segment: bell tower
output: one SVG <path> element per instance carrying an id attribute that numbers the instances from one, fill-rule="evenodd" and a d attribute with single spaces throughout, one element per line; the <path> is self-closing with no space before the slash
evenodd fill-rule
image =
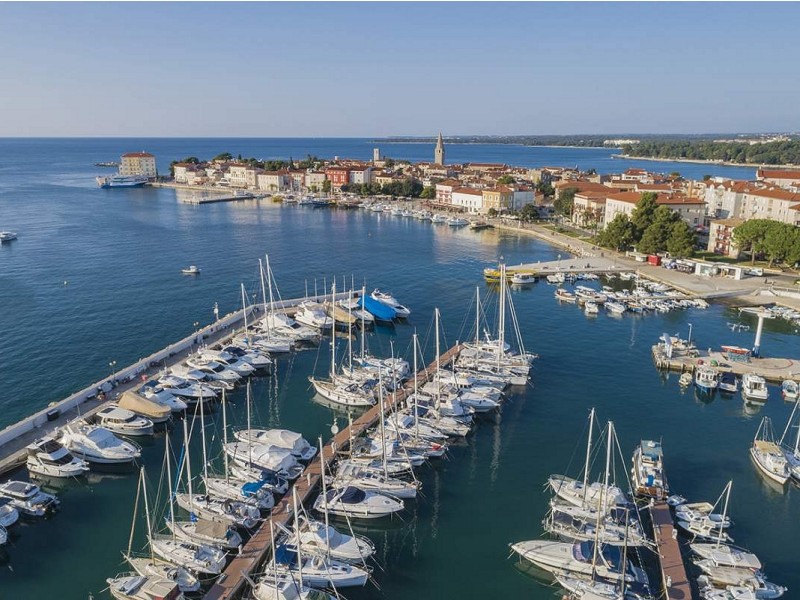
<path id="1" fill-rule="evenodd" d="M 434 158 L 434 164 L 440 165 L 444 165 L 445 157 L 445 151 L 441 132 L 440 131 L 437 141 L 435 149 Z"/>

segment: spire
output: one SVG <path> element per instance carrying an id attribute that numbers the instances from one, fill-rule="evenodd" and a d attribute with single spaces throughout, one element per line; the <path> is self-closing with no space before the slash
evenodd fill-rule
<path id="1" fill-rule="evenodd" d="M 434 154 L 434 163 L 438 165 L 444 165 L 445 155 L 442 133 L 440 132 L 438 136 Z"/>

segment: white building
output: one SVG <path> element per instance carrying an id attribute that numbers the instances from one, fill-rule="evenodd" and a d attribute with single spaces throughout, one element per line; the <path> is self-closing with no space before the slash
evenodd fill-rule
<path id="1" fill-rule="evenodd" d="M 245 188 L 257 188 L 257 176 L 260 171 L 249 165 L 245 164 L 233 164 L 229 166 L 227 177 L 230 187 Z"/>
<path id="2" fill-rule="evenodd" d="M 156 160 L 154 155 L 146 152 L 134 152 L 122 154 L 119 169 L 119 174 L 123 176 L 142 176 L 150 178 L 155 178 L 157 174 Z"/>
<path id="3" fill-rule="evenodd" d="M 363 167 L 352 167 L 349 173 L 349 182 L 353 184 L 368 184 L 372 182 L 372 168 L 368 165 Z"/>
<path id="4" fill-rule="evenodd" d="M 453 190 L 451 197 L 451 204 L 462 208 L 471 213 L 479 213 L 483 212 L 483 194 L 481 190 L 470 188 L 461 187 Z"/>
<path id="5" fill-rule="evenodd" d="M 314 190 L 321 191 L 326 178 L 326 176 L 324 172 L 311 171 L 306 173 L 305 172 L 303 186 L 309 190 Z"/>
<path id="6" fill-rule="evenodd" d="M 656 201 L 657 206 L 666 206 L 675 212 L 691 227 L 703 226 L 706 212 L 706 204 L 704 200 L 678 195 L 659 194 Z M 621 192 L 614 194 L 609 194 L 606 199 L 605 207 L 604 228 L 620 213 L 625 214 L 630 218 L 640 199 L 642 194 L 635 192 Z"/>
<path id="7" fill-rule="evenodd" d="M 259 190 L 272 191 L 272 192 L 285 190 L 291 187 L 291 179 L 287 171 L 268 171 L 257 174 L 257 186 Z"/>

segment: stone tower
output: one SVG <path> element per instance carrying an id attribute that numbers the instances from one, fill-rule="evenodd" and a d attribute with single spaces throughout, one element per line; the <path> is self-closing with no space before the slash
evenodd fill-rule
<path id="1" fill-rule="evenodd" d="M 441 131 L 438 136 L 437 143 L 435 149 L 434 160 L 434 164 L 440 165 L 444 165 L 445 157 L 445 151 Z"/>
<path id="2" fill-rule="evenodd" d="M 376 163 L 381 161 L 381 157 L 380 150 L 379 148 L 374 148 L 373 151 L 373 162 Z"/>

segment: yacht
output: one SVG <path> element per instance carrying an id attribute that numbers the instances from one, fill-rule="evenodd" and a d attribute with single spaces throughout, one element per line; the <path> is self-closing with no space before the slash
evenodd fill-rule
<path id="1" fill-rule="evenodd" d="M 135 573 L 125 573 L 107 579 L 108 589 L 112 596 L 118 600 L 181 600 L 185 598 L 175 581 L 162 578 L 158 576 L 142 575 Z"/>
<path id="2" fill-rule="evenodd" d="M 204 348 L 198 352 L 198 359 L 208 361 L 214 361 L 219 363 L 243 377 L 251 376 L 256 371 L 256 367 L 247 361 L 223 350 L 217 350 Z"/>
<path id="3" fill-rule="evenodd" d="M 182 593 L 194 593 L 199 592 L 201 588 L 201 584 L 198 578 L 185 569 L 166 562 L 150 558 L 126 556 L 126 559 L 133 569 L 141 576 L 154 577 L 175 582 Z"/>
<path id="4" fill-rule="evenodd" d="M 169 562 L 202 576 L 217 576 L 223 571 L 226 561 L 225 551 L 211 546 L 175 539 L 170 535 L 153 534 L 149 536 L 150 547 L 154 554 Z"/>
<path id="5" fill-rule="evenodd" d="M 519 286 L 529 285 L 534 283 L 538 280 L 537 276 L 531 273 L 513 273 L 510 279 L 511 284 Z"/>
<path id="6" fill-rule="evenodd" d="M 791 380 L 784 380 L 781 385 L 782 395 L 784 400 L 791 401 L 796 401 L 800 395 L 800 385 L 797 381 Z"/>
<path id="7" fill-rule="evenodd" d="M 150 419 L 140 416 L 129 410 L 122 408 L 115 404 L 110 404 L 96 413 L 94 417 L 97 424 L 113 433 L 128 436 L 141 436 L 152 435 L 154 430 L 154 424 Z"/>
<path id="8" fill-rule="evenodd" d="M 308 587 L 292 574 L 283 573 L 277 576 L 273 573 L 275 566 L 273 566 L 272 571 L 263 575 L 253 587 L 252 596 L 255 600 L 337 600 L 334 596 L 324 591 Z"/>
<path id="9" fill-rule="evenodd" d="M 370 573 L 363 568 L 352 564 L 325 557 L 300 555 L 287 545 L 282 543 L 276 547 L 273 560 L 265 569 L 266 573 L 277 571 L 280 576 L 288 576 L 298 580 L 301 575 L 303 582 L 313 587 L 336 588 L 359 586 L 365 585 L 369 579 Z"/>
<path id="10" fill-rule="evenodd" d="M 67 448 L 50 436 L 46 436 L 35 441 L 26 448 L 28 453 L 26 464 L 30 473 L 51 477 L 79 477 L 89 470 L 87 462 L 72 455 Z"/>
<path id="11" fill-rule="evenodd" d="M 214 389 L 197 381 L 193 381 L 174 375 L 167 374 L 159 379 L 157 385 L 177 398 L 181 399 L 188 404 L 193 404 L 199 401 L 207 401 L 215 399 L 218 394 Z M 150 383 L 155 391 L 156 385 L 151 382 Z M 144 390 L 148 384 L 141 389 Z M 143 395 L 148 395 L 145 391 Z"/>
<path id="12" fill-rule="evenodd" d="M 716 566 L 740 568 L 744 568 L 756 571 L 762 569 L 762 564 L 756 555 L 736 546 L 724 544 L 707 542 L 690 543 L 690 550 L 703 559 L 708 560 Z"/>
<path id="13" fill-rule="evenodd" d="M 694 379 L 695 385 L 699 390 L 706 393 L 710 393 L 717 389 L 719 383 L 717 370 L 711 367 L 703 365 L 697 368 Z"/>
<path id="14" fill-rule="evenodd" d="M 606 486 L 599 482 L 594 482 L 585 487 L 583 482 L 563 475 L 551 475 L 548 479 L 548 484 L 556 495 L 568 503 L 577 506 L 584 506 L 599 509 L 603 503 L 609 508 L 627 505 L 627 498 L 620 488 L 610 485 Z"/>
<path id="15" fill-rule="evenodd" d="M 183 413 L 188 407 L 188 403 L 173 393 L 173 390 L 166 389 L 155 381 L 149 381 L 139 389 L 138 395 L 169 409 L 171 413 Z"/>
<path id="16" fill-rule="evenodd" d="M 334 515 L 345 516 L 349 518 L 374 519 L 389 516 L 402 510 L 404 506 L 403 501 L 376 492 L 364 490 L 354 486 L 350 485 L 342 488 L 329 489 L 326 494 L 320 494 L 314 504 L 314 509 L 321 512 L 326 511 Z"/>
<path id="17" fill-rule="evenodd" d="M 314 329 L 301 324 L 284 313 L 278 311 L 274 311 L 267 314 L 261 322 L 261 328 L 270 334 L 278 334 L 287 336 L 294 340 L 315 343 L 319 340 L 319 333 Z"/>
<path id="18" fill-rule="evenodd" d="M 782 485 L 786 483 L 790 476 L 789 464 L 783 451 L 773 439 L 771 421 L 769 417 L 765 416 L 759 426 L 750 450 L 750 454 L 759 471 L 768 478 Z"/>
<path id="19" fill-rule="evenodd" d="M 668 495 L 668 487 L 663 467 L 663 450 L 660 442 L 649 440 L 642 440 L 640 445 L 634 451 L 631 473 L 634 492 L 637 496 L 665 500 Z"/>
<path id="20" fill-rule="evenodd" d="M 334 559 L 354 563 L 362 563 L 375 553 L 375 546 L 367 537 L 344 534 L 332 527 L 320 521 L 312 520 L 302 515 L 298 522 L 301 551 L 305 554 L 328 556 Z"/>
<path id="21" fill-rule="evenodd" d="M 321 330 L 328 330 L 332 328 L 333 324 L 333 319 L 327 315 L 323 306 L 317 302 L 307 301 L 300 304 L 295 315 L 295 320 L 300 323 Z"/>
<path id="22" fill-rule="evenodd" d="M 639 521 L 628 516 L 624 510 L 614 509 L 606 513 L 602 513 L 596 509 L 584 508 L 551 500 L 550 510 L 543 522 L 543 526 L 548 533 L 562 540 L 570 542 L 587 541 L 597 541 L 602 544 L 621 547 L 649 546 L 649 542 Z"/>
<path id="23" fill-rule="evenodd" d="M 235 432 L 234 436 L 236 439 L 245 443 L 260 444 L 270 444 L 290 451 L 298 460 L 309 461 L 316 455 L 317 448 L 311 445 L 301 434 L 284 429 L 248 429 Z"/>
<path id="24" fill-rule="evenodd" d="M 174 537 L 190 543 L 220 548 L 226 550 L 236 550 L 243 542 L 242 537 L 231 524 L 199 518 L 187 521 L 180 521 L 167 519 L 166 525 Z"/>
<path id="25" fill-rule="evenodd" d="M 272 444 L 252 444 L 248 442 L 236 441 L 225 444 L 223 449 L 235 462 L 245 465 L 252 465 L 264 470 L 268 470 L 291 479 L 296 479 L 303 472 L 303 467 L 289 450 Z"/>
<path id="26" fill-rule="evenodd" d="M 728 394 L 733 394 L 737 392 L 739 388 L 738 385 L 738 381 L 735 374 L 730 371 L 724 371 L 719 374 L 718 388 L 721 393 Z"/>
<path id="27" fill-rule="evenodd" d="M 271 370 L 274 366 L 274 360 L 266 354 L 246 345 L 231 343 L 223 347 L 222 351 L 226 352 L 234 357 L 251 365 L 257 370 Z"/>
<path id="28" fill-rule="evenodd" d="M 375 289 L 370 295 L 371 298 L 395 310 L 396 316 L 400 318 L 406 318 L 410 316 L 411 312 L 408 308 L 400 304 L 391 294 L 382 292 L 378 289 Z"/>
<path id="29" fill-rule="evenodd" d="M 338 405 L 357 408 L 362 407 L 372 407 L 375 403 L 374 395 L 370 393 L 366 393 L 358 383 L 353 383 L 346 385 L 341 385 L 331 381 L 320 380 L 309 376 L 309 380 L 312 384 L 317 394 L 329 401 Z"/>
<path id="30" fill-rule="evenodd" d="M 613 314 L 623 314 L 627 309 L 626 305 L 621 302 L 613 301 L 607 301 L 603 304 L 607 311 Z"/>
<path id="31" fill-rule="evenodd" d="M 332 486 L 337 487 L 354 486 L 365 491 L 372 491 L 400 499 L 415 498 L 421 484 L 417 481 L 406 481 L 402 479 L 390 477 L 379 467 L 371 467 L 361 464 L 348 461 L 344 461 L 338 465 L 336 473 L 332 480 Z"/>
<path id="32" fill-rule="evenodd" d="M 5 498 L 9 500 L 11 505 L 20 513 L 32 517 L 41 517 L 54 510 L 58 507 L 59 501 L 55 496 L 41 491 L 39 487 L 31 483 L 13 480 L 0 484 L 0 498 Z"/>
<path id="33" fill-rule="evenodd" d="M 754 373 L 747 373 L 742 376 L 742 395 L 745 401 L 766 402 L 768 398 L 768 389 L 764 378 Z"/>
<path id="34" fill-rule="evenodd" d="M 190 266 L 181 270 L 182 274 L 187 275 L 199 275 L 201 271 L 200 272 L 200 268 L 195 265 L 190 265 Z"/>
<path id="35" fill-rule="evenodd" d="M 232 502 L 237 502 L 252 506 L 261 511 L 267 511 L 275 507 L 275 499 L 271 489 L 262 483 L 256 482 L 242 482 L 235 478 L 208 475 L 202 477 L 207 492 L 210 496 Z"/>
<path id="36" fill-rule="evenodd" d="M 256 526 L 261 516 L 258 508 L 244 502 L 214 497 L 208 494 L 202 494 L 176 493 L 174 497 L 177 504 L 186 511 L 208 520 L 226 524 L 234 524 L 249 530 Z"/>
<path id="37" fill-rule="evenodd" d="M 14 506 L 8 498 L 0 497 L 0 527 L 8 528 L 19 520 L 19 511 Z"/>
<path id="38" fill-rule="evenodd" d="M 186 366 L 205 374 L 212 379 L 219 380 L 232 384 L 238 383 L 243 376 L 227 366 L 213 360 L 207 360 L 197 356 L 189 357 L 185 362 Z"/>
<path id="39" fill-rule="evenodd" d="M 0 231 L 0 243 L 10 242 L 17 239 L 17 234 L 13 232 L 7 231 Z"/>
<path id="40" fill-rule="evenodd" d="M 444 215 L 438 213 L 433 215 L 430 219 L 432 223 L 441 224 L 447 223 L 448 218 Z"/>
<path id="41" fill-rule="evenodd" d="M 447 224 L 452 227 L 459 227 L 468 225 L 470 224 L 469 220 L 459 217 L 454 216 L 447 219 Z"/>
<path id="42" fill-rule="evenodd" d="M 79 421 L 67 424 L 60 432 L 60 442 L 76 456 L 90 463 L 107 464 L 123 464 L 133 462 L 141 457 L 141 451 L 139 447 L 131 442 L 122 440 L 116 437 L 112 432 L 105 428 Z"/>

